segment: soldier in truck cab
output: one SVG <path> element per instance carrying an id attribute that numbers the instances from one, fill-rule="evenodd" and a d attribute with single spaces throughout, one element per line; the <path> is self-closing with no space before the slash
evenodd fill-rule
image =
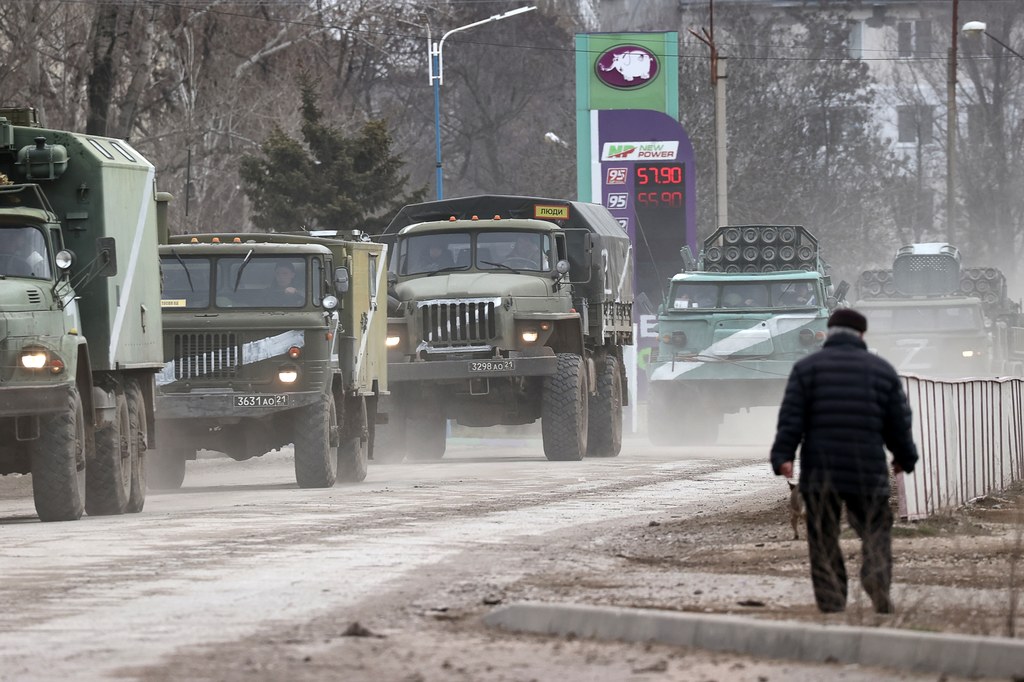
<path id="1" fill-rule="evenodd" d="M 293 265 L 282 260 L 275 265 L 274 280 L 267 293 L 272 304 L 296 305 L 301 303 L 304 297 L 303 289 L 295 284 L 296 273 Z"/>

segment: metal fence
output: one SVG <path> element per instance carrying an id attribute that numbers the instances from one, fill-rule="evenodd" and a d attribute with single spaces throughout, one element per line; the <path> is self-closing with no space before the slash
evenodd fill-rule
<path id="1" fill-rule="evenodd" d="M 903 375 L 902 379 L 914 416 L 914 438 L 919 450 L 920 459 L 913 473 L 897 477 L 900 516 L 909 520 L 919 519 L 961 506 L 984 495 L 1004 489 L 1024 476 L 1024 380 L 1018 378 L 935 380 Z"/>

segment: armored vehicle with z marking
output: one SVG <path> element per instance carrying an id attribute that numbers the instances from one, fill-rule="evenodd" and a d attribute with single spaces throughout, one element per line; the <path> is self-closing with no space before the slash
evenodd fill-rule
<path id="1" fill-rule="evenodd" d="M 350 234 L 231 234 L 177 235 L 160 248 L 166 363 L 158 377 L 157 416 L 161 428 L 174 434 L 154 456 L 150 482 L 158 488 L 177 488 L 183 484 L 187 460 L 195 460 L 199 449 L 219 451 L 240 462 L 293 443 L 295 476 L 300 487 L 331 487 L 337 480 L 353 482 L 365 479 L 379 397 L 388 391 L 384 345 L 386 322 L 384 309 L 378 313 L 378 298 L 385 295 L 385 248 Z"/>
<path id="2" fill-rule="evenodd" d="M 158 223 L 164 222 L 169 195 L 155 191 L 155 168 L 124 140 L 42 128 L 32 108 L 0 109 L 0 474 L 31 474 L 35 507 L 41 521 L 75 520 L 81 516 L 142 511 L 146 496 L 145 451 L 154 444 L 153 377 L 162 365 L 159 281 L 156 271 Z"/>
<path id="3" fill-rule="evenodd" d="M 820 255 L 817 241 L 804 227 L 749 225 L 722 227 L 705 240 L 699 262 L 695 264 L 684 246 L 684 271 L 672 277 L 667 298 L 660 307 L 657 322 L 658 346 L 649 363 L 648 436 L 654 445 L 704 444 L 714 440 L 724 416 L 747 408 L 779 405 L 793 363 L 822 346 L 830 313 L 842 301 L 847 287 L 844 281 L 834 292 Z"/>
<path id="4" fill-rule="evenodd" d="M 869 321 L 869 346 L 892 363 L 899 371 L 934 378 L 982 377 L 992 375 L 1024 376 L 1024 330 L 1019 305 L 1008 298 L 1006 278 L 999 269 L 992 267 L 962 267 L 960 251 L 948 242 L 908 244 L 898 249 L 891 269 L 866 270 L 858 277 L 858 307 Z"/>
<path id="5" fill-rule="evenodd" d="M 550 460 L 578 460 L 585 456 L 613 457 L 621 450 L 622 406 L 628 403 L 622 356 L 623 347 L 632 344 L 632 277 L 630 241 L 619 224 L 603 206 L 555 199 L 486 195 L 415 204 L 401 209 L 380 238 L 394 242 L 389 267 L 388 363 L 392 391 L 389 424 L 380 426 L 375 460 L 438 459 L 445 453 L 447 419 L 469 427 L 531 424 L 540 418 L 544 453 Z"/>

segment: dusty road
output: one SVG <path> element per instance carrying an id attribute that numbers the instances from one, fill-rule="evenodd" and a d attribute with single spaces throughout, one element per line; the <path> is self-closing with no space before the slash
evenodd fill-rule
<path id="1" fill-rule="evenodd" d="M 783 483 L 768 474 L 763 447 L 653 448 L 634 438 L 617 459 L 547 463 L 537 441 L 455 441 L 443 462 L 372 466 L 366 482 L 324 490 L 296 489 L 288 451 L 241 463 L 213 458 L 190 463 L 183 490 L 151 494 L 142 514 L 44 525 L 35 520 L 27 478 L 0 478 L 0 680 L 206 679 L 527 680 L 690 680 L 935 679 L 863 669 L 766 662 L 658 647 L 594 642 L 562 642 L 486 631 L 477 621 L 494 604 L 523 596 L 533 576 L 561 576 L 560 593 L 572 595 L 574 580 L 616 569 L 606 555 L 581 554 L 578 549 L 654 519 L 699 518 L 763 507 L 783 495 Z"/>

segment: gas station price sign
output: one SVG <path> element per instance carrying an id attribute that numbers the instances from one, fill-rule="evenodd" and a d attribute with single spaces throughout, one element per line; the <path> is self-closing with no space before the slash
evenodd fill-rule
<path id="1" fill-rule="evenodd" d="M 635 163 L 633 169 L 634 190 L 637 212 L 646 209 L 683 209 L 685 204 L 684 168 L 682 163 Z"/>

